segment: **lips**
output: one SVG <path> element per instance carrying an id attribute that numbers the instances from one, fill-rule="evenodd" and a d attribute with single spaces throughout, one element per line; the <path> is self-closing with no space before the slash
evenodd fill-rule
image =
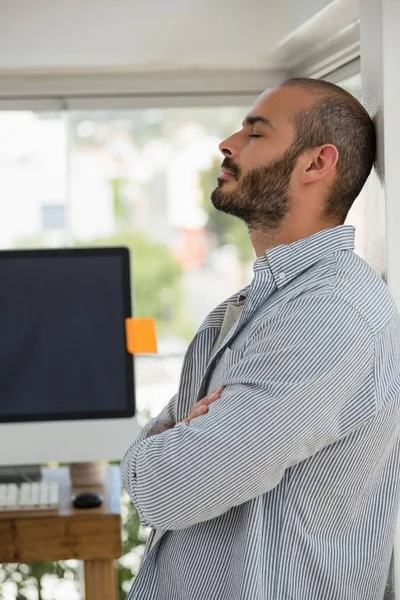
<path id="1" fill-rule="evenodd" d="M 217 178 L 222 180 L 235 179 L 236 177 L 234 173 L 228 169 L 224 167 L 222 167 L 221 171 L 221 175 Z"/>

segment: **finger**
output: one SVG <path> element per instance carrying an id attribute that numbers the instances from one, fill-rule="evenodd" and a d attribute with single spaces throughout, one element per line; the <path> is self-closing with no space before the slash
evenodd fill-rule
<path id="1" fill-rule="evenodd" d="M 201 406 L 200 406 L 197 408 L 192 410 L 191 414 L 185 420 L 184 418 L 184 422 L 189 423 L 191 420 L 204 414 L 208 411 L 208 407 L 205 405 Z"/>
<path id="2" fill-rule="evenodd" d="M 219 392 L 217 391 L 212 394 L 203 398 L 194 405 L 193 404 L 192 410 L 195 410 L 200 407 L 210 403 L 210 402 L 214 401 L 219 398 Z"/>
<path id="3" fill-rule="evenodd" d="M 214 402 L 220 398 L 220 394 L 221 395 L 219 390 L 218 390 L 207 397 L 203 399 L 203 405 L 208 405 Z"/>
<path id="4" fill-rule="evenodd" d="M 192 408 L 190 415 L 183 422 L 189 423 L 191 419 L 195 418 L 201 415 L 206 413 L 208 409 L 208 405 L 220 398 L 220 395 L 224 388 L 222 385 L 220 388 L 208 396 L 205 397 L 196 403 Z M 205 408 L 207 409 L 202 412 L 198 412 L 199 410 Z"/>
<path id="5" fill-rule="evenodd" d="M 208 411 L 208 407 L 205 405 L 198 407 L 196 410 L 192 411 L 191 417 L 194 418 L 195 418 L 207 412 Z"/>

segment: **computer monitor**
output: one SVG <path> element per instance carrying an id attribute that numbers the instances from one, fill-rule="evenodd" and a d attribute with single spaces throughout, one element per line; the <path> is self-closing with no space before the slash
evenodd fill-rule
<path id="1" fill-rule="evenodd" d="M 129 251 L 125 248 L 76 248 L 70 249 L 18 250 L 0 251 L 0 465 L 25 465 L 52 462 L 86 462 L 120 459 L 137 434 L 135 406 L 133 357 L 127 351 L 125 322 L 131 315 Z"/>

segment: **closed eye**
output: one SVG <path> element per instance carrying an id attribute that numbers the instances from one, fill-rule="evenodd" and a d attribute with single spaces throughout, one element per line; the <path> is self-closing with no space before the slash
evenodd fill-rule
<path id="1" fill-rule="evenodd" d="M 249 137 L 254 138 L 258 138 L 262 137 L 261 135 L 257 134 L 250 134 Z"/>

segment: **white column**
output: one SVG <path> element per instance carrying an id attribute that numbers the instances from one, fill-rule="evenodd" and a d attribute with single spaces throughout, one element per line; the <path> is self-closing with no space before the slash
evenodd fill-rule
<path id="1" fill-rule="evenodd" d="M 364 103 L 374 115 L 378 133 L 378 165 L 382 180 L 381 184 L 375 172 L 367 186 L 366 228 L 367 260 L 383 274 L 387 277 L 388 284 L 400 309 L 400 109 L 400 0 L 360 0 L 361 63 L 363 96 Z"/>
<path id="2" fill-rule="evenodd" d="M 375 121 L 378 133 L 378 169 L 381 177 L 375 172 L 371 177 L 366 190 L 366 259 L 386 280 L 398 306 L 400 309 L 400 0 L 360 0 L 361 63 L 363 98 L 365 104 L 375 117 Z M 398 526 L 395 548 L 396 598 L 400 599 L 400 529 Z"/>

